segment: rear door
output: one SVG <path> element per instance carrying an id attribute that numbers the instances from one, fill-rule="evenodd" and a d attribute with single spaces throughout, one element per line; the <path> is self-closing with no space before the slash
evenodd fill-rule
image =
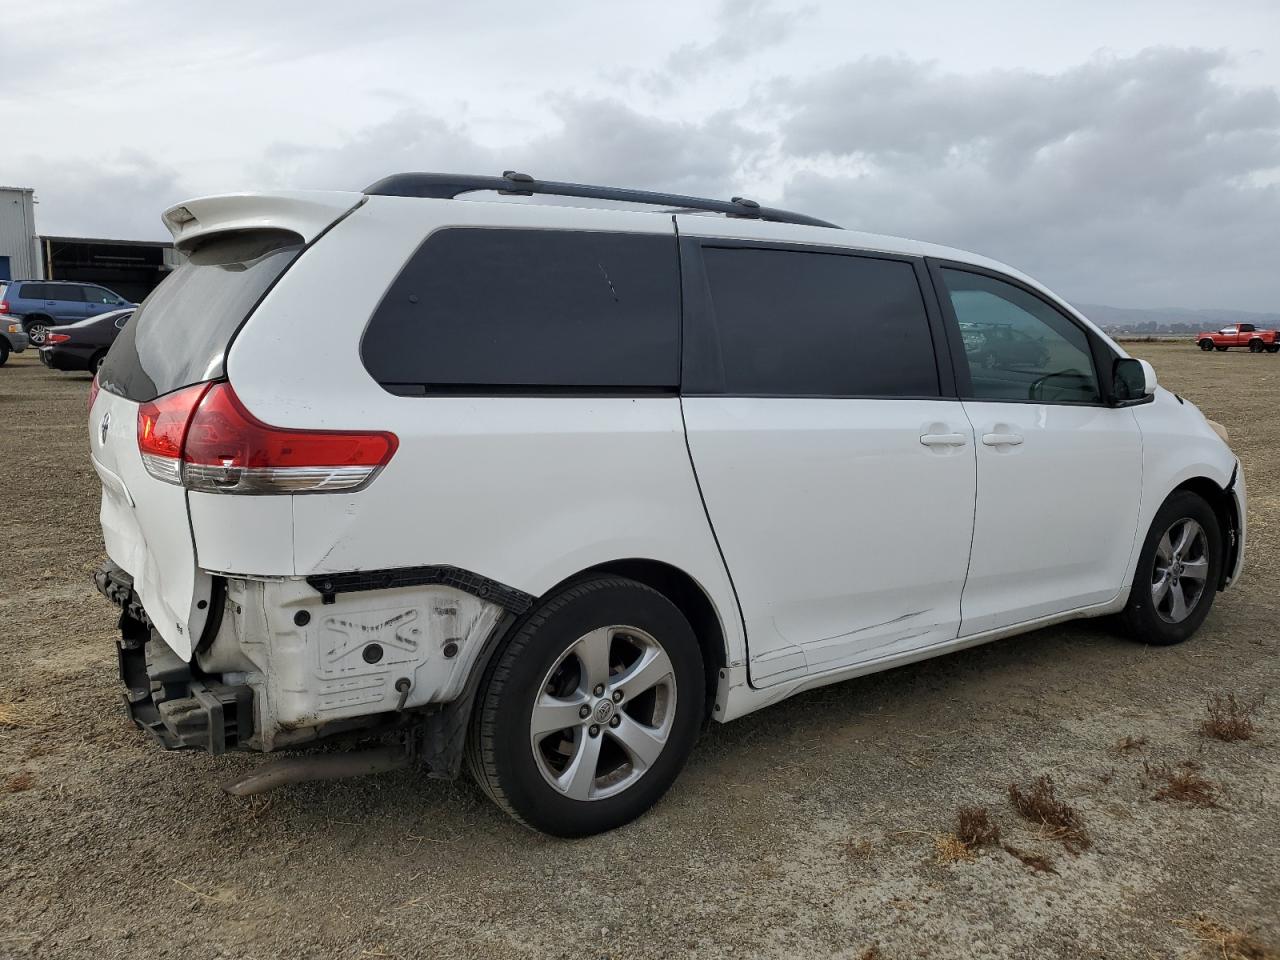
<path id="1" fill-rule="evenodd" d="M 975 485 L 973 435 L 944 365 L 936 362 L 942 331 L 923 294 L 927 280 L 921 263 L 906 258 L 829 249 L 687 238 L 681 244 L 685 292 L 683 407 L 690 450 L 707 509 L 738 595 L 747 633 L 752 685 L 764 686 L 807 674 L 821 674 L 953 639 L 956 635 L 972 530 Z M 681 217 L 681 230 L 697 230 L 697 219 Z"/>
<path id="2" fill-rule="evenodd" d="M 1135 538 L 1142 470 L 1142 439 L 1131 408 L 1112 408 L 1104 402 L 1098 369 L 1109 369 L 1101 346 L 1092 341 L 1085 327 L 1030 287 L 1000 274 L 960 264 L 935 264 L 934 275 L 954 340 L 960 394 L 977 438 L 977 502 L 972 553 L 963 599 L 964 614 L 961 636 L 969 636 L 1109 601 L 1121 590 Z"/>
<path id="3" fill-rule="evenodd" d="M 144 404 L 187 386 L 223 376 L 226 350 L 237 329 L 270 287 L 302 250 L 303 238 L 289 230 L 261 229 L 211 235 L 151 294 L 120 333 L 99 374 L 101 389 L 88 415 L 92 461 L 102 483 L 101 519 L 107 555 L 134 578 L 135 589 L 154 625 L 174 652 L 189 659 L 207 616 L 212 579 L 199 568 L 191 534 L 187 491 L 178 483 L 151 473 L 138 448 L 138 414 Z"/>
<path id="4" fill-rule="evenodd" d="M 84 295 L 84 289 L 78 285 L 66 283 L 44 283 L 47 307 L 54 319 L 64 323 L 74 322 L 86 316 L 87 305 Z"/>

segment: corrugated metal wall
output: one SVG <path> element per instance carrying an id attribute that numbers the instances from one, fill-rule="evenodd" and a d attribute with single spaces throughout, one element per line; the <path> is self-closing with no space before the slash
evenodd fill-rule
<path id="1" fill-rule="evenodd" d="M 8 257 L 11 278 L 40 278 L 41 264 L 35 253 L 35 231 L 33 193 L 30 189 L 0 187 L 0 257 Z"/>

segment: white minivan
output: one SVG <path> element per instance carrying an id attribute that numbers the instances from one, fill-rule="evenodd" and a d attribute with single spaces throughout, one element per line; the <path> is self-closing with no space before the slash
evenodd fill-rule
<path id="1" fill-rule="evenodd" d="M 302 753 L 226 787 L 240 795 L 295 781 L 420 764 L 434 777 L 456 777 L 463 764 L 500 807 L 538 830 L 571 837 L 618 827 L 652 806 L 674 781 L 705 722 L 728 721 L 804 690 L 1076 617 L 1116 614 L 1138 641 L 1164 645 L 1188 639 L 1241 568 L 1245 527 L 1245 486 L 1223 431 L 1062 300 L 1008 266 L 949 248 L 856 232 L 760 205 L 543 181 L 510 172 L 502 177 L 396 174 L 358 192 L 229 195 L 188 201 L 163 215 L 185 260 L 136 311 L 96 378 L 88 422 L 107 556 L 96 583 L 121 609 L 120 667 L 131 717 L 167 748 L 276 750 L 341 741 L 352 750 Z"/>

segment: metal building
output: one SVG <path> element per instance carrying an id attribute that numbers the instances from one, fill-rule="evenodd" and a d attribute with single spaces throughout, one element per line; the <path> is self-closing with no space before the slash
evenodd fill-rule
<path id="1" fill-rule="evenodd" d="M 16 278 L 43 279 L 42 264 L 37 248 L 34 212 L 34 194 L 32 188 L 0 186 L 0 281 Z"/>

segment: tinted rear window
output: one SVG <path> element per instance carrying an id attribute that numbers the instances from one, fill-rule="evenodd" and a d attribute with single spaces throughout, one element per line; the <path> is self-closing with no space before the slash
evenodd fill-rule
<path id="1" fill-rule="evenodd" d="M 49 299 L 45 291 L 45 285 L 37 283 L 24 283 L 15 286 L 15 296 L 24 299 Z"/>
<path id="2" fill-rule="evenodd" d="M 224 375 L 225 353 L 236 331 L 268 289 L 302 250 L 301 238 L 286 231 L 266 230 L 216 236 L 201 246 L 148 296 L 118 337 L 99 375 L 102 387 L 136 401 L 145 401 L 188 385 Z"/>
<path id="3" fill-rule="evenodd" d="M 492 387 L 609 388 L 674 388 L 679 382 L 679 297 L 675 236 L 575 231 L 471 229 L 447 229 L 431 235 L 411 257 L 374 312 L 362 342 L 362 357 L 370 374 L 392 392 L 415 393 Z"/>
<path id="4" fill-rule="evenodd" d="M 53 284 L 45 284 L 45 298 L 58 301 L 69 302 L 85 302 L 84 288 L 73 284 Z"/>
<path id="5" fill-rule="evenodd" d="M 706 390 L 687 383 L 686 390 L 734 395 L 844 397 L 933 397 L 939 395 L 939 382 L 925 306 L 913 266 L 908 262 L 860 256 L 747 248 L 703 248 L 703 257 L 713 305 L 715 333 L 723 369 L 723 383 Z"/>

